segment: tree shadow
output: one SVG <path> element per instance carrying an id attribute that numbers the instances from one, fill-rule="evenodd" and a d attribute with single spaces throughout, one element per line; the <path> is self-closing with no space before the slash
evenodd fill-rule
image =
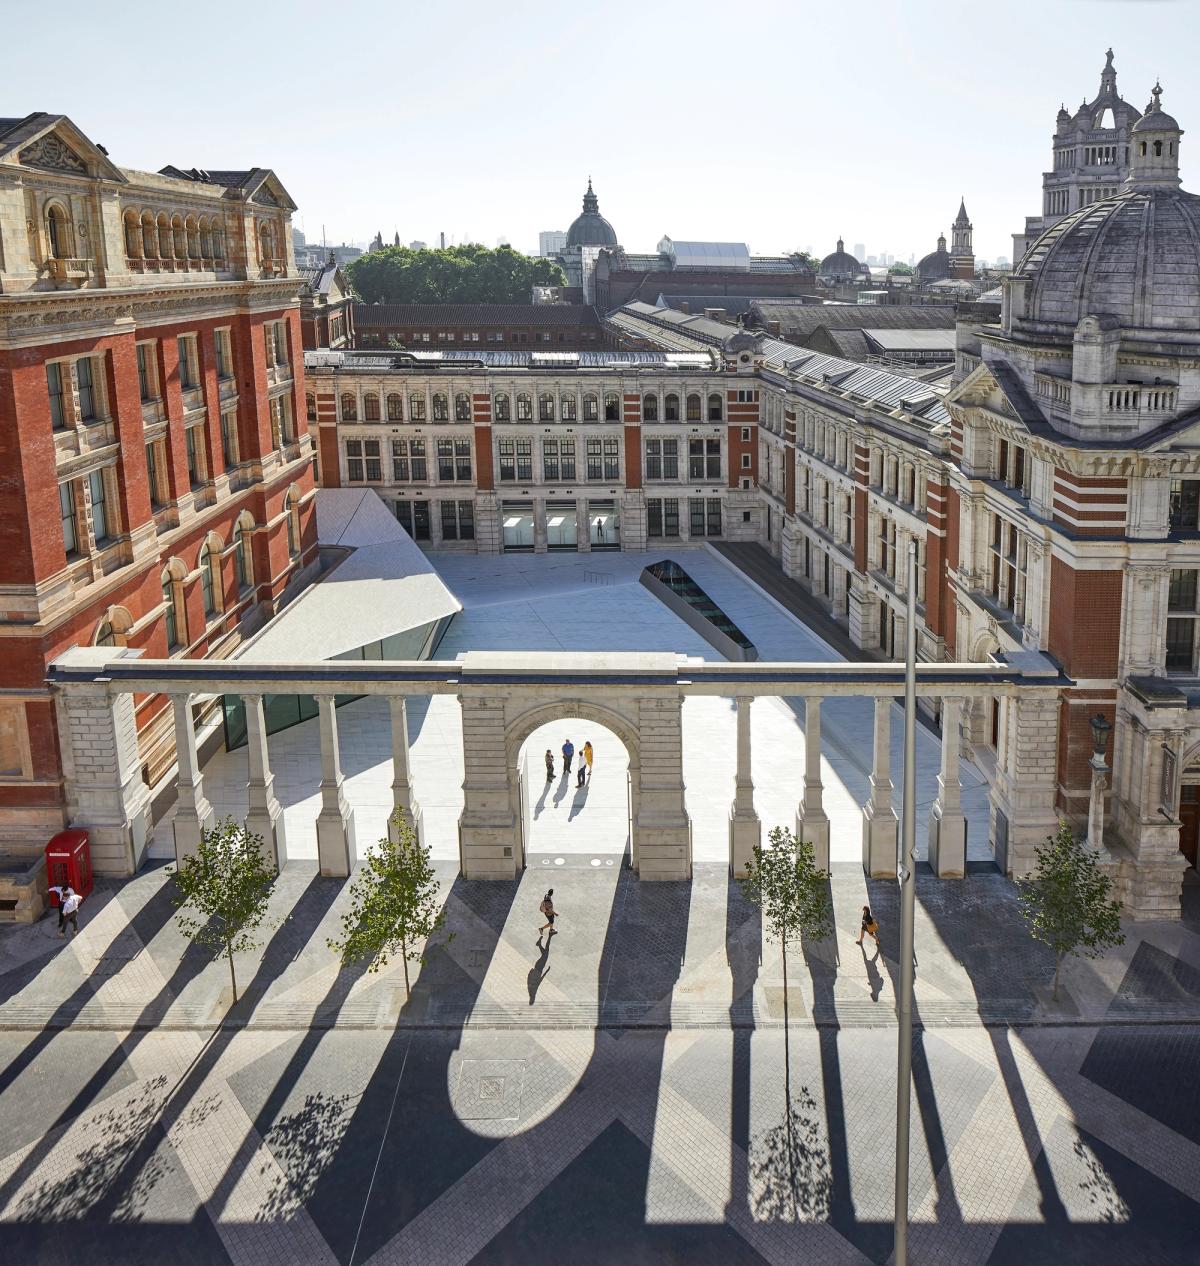
<path id="1" fill-rule="evenodd" d="M 790 1066 L 785 1071 L 785 1114 L 782 1122 L 759 1134 L 751 1141 L 750 1202 L 756 1221 L 825 1221 L 830 1216 L 833 1190 L 833 1177 L 825 1135 L 816 1101 L 805 1085 L 792 1092 Z"/>
<path id="2" fill-rule="evenodd" d="M 727 879 L 726 900 L 726 954 L 732 989 L 729 1015 L 732 1032 L 730 1107 L 731 1207 L 750 1198 L 751 1187 L 749 1167 L 751 1115 L 751 1056 L 754 1031 L 754 987 L 759 973 L 762 949 L 762 929 L 760 912 L 746 897 L 740 883 L 732 876 Z"/>

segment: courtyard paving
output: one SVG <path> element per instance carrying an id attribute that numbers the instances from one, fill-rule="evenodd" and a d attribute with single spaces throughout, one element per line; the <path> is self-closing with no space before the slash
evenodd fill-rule
<path id="1" fill-rule="evenodd" d="M 327 946 L 348 906 L 349 883 L 320 877 L 303 849 L 311 726 L 271 739 L 296 831 L 292 860 L 276 882 L 261 947 L 236 958 L 241 999 L 233 1005 L 227 965 L 203 955 L 181 935 L 167 863 L 155 861 L 128 883 L 101 882 L 83 907 L 79 935 L 60 941 L 52 920 L 0 930 L 0 1258 L 18 1263 L 447 1266 L 552 1260 L 586 1264 L 886 1263 L 891 1250 L 898 937 L 897 887 L 865 878 L 858 863 L 861 727 L 852 702 L 827 705 L 827 775 L 846 795 L 833 832 L 835 932 L 822 943 L 790 947 L 787 963 L 726 871 L 724 830 L 732 777 L 732 715 L 719 699 L 688 730 L 688 796 L 696 824 L 696 867 L 689 883 L 641 883 L 623 862 L 622 754 L 599 742 L 594 785 L 545 784 L 540 757 L 561 728 L 531 736 L 532 864 L 512 883 L 463 882 L 442 835 L 456 816 L 456 709 L 413 710 L 418 780 L 448 922 L 406 991 L 399 964 L 375 974 L 340 965 Z M 917 874 L 917 982 L 912 1124 L 910 1261 L 925 1264 L 1195 1263 L 1200 1204 L 1200 889 L 1187 889 L 1182 921 L 1128 925 L 1126 943 L 1100 960 L 1068 963 L 1059 1002 L 1048 999 L 1053 960 L 1023 932 L 1012 884 L 980 866 L 960 882 Z M 441 649 L 447 657 L 482 644 L 596 647 L 631 643 L 704 655 L 687 631 L 629 583 L 633 562 L 606 557 L 613 583 L 585 580 L 575 560 L 501 560 L 502 575 L 468 557 L 436 560 L 470 602 Z M 832 659 L 832 652 L 717 561 L 698 551 L 684 562 L 772 658 Z M 791 818 L 803 763 L 795 714 L 783 705 L 755 707 L 755 760 L 763 825 Z M 357 703 L 343 710 L 356 809 L 381 830 L 388 797 L 383 719 Z M 210 788 L 237 800 L 236 754 L 209 763 Z M 857 947 L 858 908 L 869 900 L 881 922 L 881 947 Z M 551 884 L 562 916 L 554 939 L 539 938 L 538 902 Z M 922 785 L 927 791 L 938 744 L 922 734 Z"/>

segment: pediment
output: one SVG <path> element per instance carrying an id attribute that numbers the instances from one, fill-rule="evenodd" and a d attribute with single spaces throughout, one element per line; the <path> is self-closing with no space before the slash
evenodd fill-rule
<path id="1" fill-rule="evenodd" d="M 245 187 L 246 196 L 249 201 L 257 205 L 281 209 L 291 212 L 297 210 L 297 206 L 272 170 L 266 169 L 259 169 L 254 172 L 252 177 Z"/>
<path id="2" fill-rule="evenodd" d="M 6 135 L 0 145 L 0 160 L 35 170 L 88 179 L 102 179 L 126 184 L 126 177 L 99 147 L 78 129 L 66 116 L 33 115 Z"/>
<path id="3" fill-rule="evenodd" d="M 980 365 L 946 396 L 946 405 L 980 407 L 1014 420 L 1019 419 L 1019 413 L 988 366 L 984 363 Z"/>

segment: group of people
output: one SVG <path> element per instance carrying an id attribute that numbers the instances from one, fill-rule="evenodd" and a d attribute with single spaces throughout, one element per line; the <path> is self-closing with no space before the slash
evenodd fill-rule
<path id="1" fill-rule="evenodd" d="M 83 898 L 68 882 L 50 887 L 48 891 L 58 894 L 58 934 L 60 938 L 64 937 L 68 922 L 72 929 L 72 937 L 78 933 L 78 910 Z"/>
<path id="2" fill-rule="evenodd" d="M 591 778 L 594 756 L 594 750 L 590 740 L 586 740 L 581 750 L 578 767 L 577 786 L 582 788 Z M 576 749 L 568 737 L 562 745 L 563 777 L 570 777 Z M 546 749 L 545 759 L 547 782 L 552 782 L 555 776 L 555 763 L 552 749 Z"/>

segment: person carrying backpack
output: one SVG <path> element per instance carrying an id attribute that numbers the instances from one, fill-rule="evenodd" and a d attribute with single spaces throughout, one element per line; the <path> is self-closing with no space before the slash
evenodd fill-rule
<path id="1" fill-rule="evenodd" d="M 557 933 L 554 925 L 557 915 L 552 899 L 554 891 L 551 887 L 547 892 L 539 906 L 539 911 L 546 916 L 547 922 L 539 928 L 539 935 L 549 927 L 550 935 Z"/>
<path id="2" fill-rule="evenodd" d="M 864 935 L 870 935 L 874 940 L 878 949 L 878 925 L 868 905 L 863 905 L 862 912 L 860 935 L 856 942 L 857 945 L 862 946 Z"/>

